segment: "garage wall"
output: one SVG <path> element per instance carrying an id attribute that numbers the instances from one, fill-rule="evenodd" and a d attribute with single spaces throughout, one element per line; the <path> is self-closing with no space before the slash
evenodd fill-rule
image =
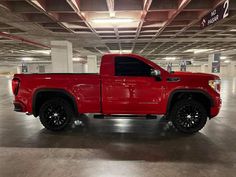
<path id="1" fill-rule="evenodd" d="M 52 65 L 50 64 L 46 65 L 45 66 L 45 73 L 50 73 L 52 70 Z"/>
<path id="2" fill-rule="evenodd" d="M 38 73 L 40 72 L 39 69 L 40 66 L 43 66 L 45 70 L 45 73 L 51 73 L 52 71 L 52 64 L 27 64 L 28 68 L 28 73 Z M 74 62 L 73 65 L 73 69 L 74 73 L 82 73 L 86 72 L 86 68 L 84 64 L 78 62 Z M 18 73 L 20 73 L 22 69 L 22 68 L 21 64 L 19 67 L 18 65 Z M 15 71 L 16 73 L 16 68 Z"/>
<path id="3" fill-rule="evenodd" d="M 74 62 L 73 65 L 73 72 L 76 73 L 84 73 L 86 69 L 85 70 L 84 64 L 78 62 Z M 49 73 L 52 72 L 52 64 L 49 64 L 45 66 L 45 73 Z"/>
<path id="4" fill-rule="evenodd" d="M 85 65 L 83 63 L 75 62 L 73 64 L 73 72 L 76 73 L 85 73 L 86 71 Z"/>
<path id="5" fill-rule="evenodd" d="M 27 64 L 28 72 L 26 73 L 44 73 L 51 72 L 52 69 L 51 64 Z M 20 66 L 17 66 L 17 73 L 21 73 L 22 69 L 22 68 L 21 64 Z M 41 66 L 41 71 L 40 69 Z M 43 68 L 43 72 L 42 70 Z"/>
<path id="6" fill-rule="evenodd" d="M 14 66 L 0 66 L 0 74 L 12 74 L 17 73 L 17 68 Z"/>
<path id="7" fill-rule="evenodd" d="M 224 76 L 236 76 L 236 65 L 234 65 L 234 68 L 232 73 L 231 70 L 229 67 L 229 65 L 232 65 L 230 64 L 226 65 L 222 65 L 220 68 L 220 73 L 215 75 Z M 210 73 L 208 67 L 208 65 L 198 66 L 198 65 L 196 66 L 187 66 L 187 71 L 192 72 L 199 72 Z M 172 67 L 173 71 L 180 71 L 180 67 L 179 66 L 176 66 Z M 165 69 L 166 69 L 166 67 L 162 67 Z"/>
<path id="8" fill-rule="evenodd" d="M 217 75 L 222 76 L 236 76 L 236 62 L 233 67 L 231 65 L 233 64 L 228 64 L 222 65 L 220 69 L 221 71 L 221 73 Z M 45 73 L 50 73 L 52 70 L 52 65 L 50 64 L 29 64 L 28 71 L 30 73 L 39 73 L 39 66 L 44 66 Z M 18 70 L 18 74 L 21 70 L 21 66 L 15 67 L 17 66 L 0 66 L 0 74 L 12 74 L 17 73 L 17 69 Z M 187 71 L 194 72 L 202 72 L 209 73 L 208 66 L 206 65 L 201 65 L 203 66 L 197 65 L 193 65 L 191 66 L 187 66 Z M 85 73 L 86 71 L 86 64 L 78 63 L 80 62 L 74 62 L 73 67 L 74 73 Z M 176 65 L 172 67 L 173 71 L 180 71 L 180 67 Z M 163 66 L 164 69 L 167 69 L 165 68 L 167 67 Z"/>

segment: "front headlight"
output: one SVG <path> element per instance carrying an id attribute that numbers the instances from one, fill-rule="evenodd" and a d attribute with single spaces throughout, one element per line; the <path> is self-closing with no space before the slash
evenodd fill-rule
<path id="1" fill-rule="evenodd" d="M 216 91 L 216 92 L 220 93 L 220 87 L 221 81 L 219 80 L 209 80 L 208 84 L 210 84 L 208 85 Z"/>

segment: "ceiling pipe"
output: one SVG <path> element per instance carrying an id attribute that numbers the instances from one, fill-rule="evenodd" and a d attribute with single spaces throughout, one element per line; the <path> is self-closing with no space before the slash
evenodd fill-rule
<path id="1" fill-rule="evenodd" d="M 17 36 L 3 32 L 0 32 L 0 36 L 3 36 L 1 37 L 9 39 L 22 42 L 30 45 L 35 46 L 42 48 L 50 49 L 50 47 L 36 42 L 30 40 Z"/>

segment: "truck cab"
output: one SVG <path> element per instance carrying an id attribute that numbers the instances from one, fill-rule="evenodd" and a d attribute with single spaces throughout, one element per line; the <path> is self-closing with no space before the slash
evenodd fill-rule
<path id="1" fill-rule="evenodd" d="M 114 112 L 120 114 L 164 114 L 165 110 L 162 105 L 165 97 L 166 77 L 169 73 L 154 63 L 148 60 L 136 55 L 118 55 L 110 54 L 112 55 L 107 55 L 102 58 L 101 66 L 100 71 L 102 91 L 102 109 L 105 114 L 113 114 Z"/>

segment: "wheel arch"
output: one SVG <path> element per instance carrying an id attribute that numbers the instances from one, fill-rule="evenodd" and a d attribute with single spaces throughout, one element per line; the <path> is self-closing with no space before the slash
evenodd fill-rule
<path id="1" fill-rule="evenodd" d="M 198 89 L 178 89 L 171 92 L 167 102 L 167 115 L 171 110 L 172 106 L 179 100 L 185 98 L 189 99 L 193 99 L 200 102 L 201 103 L 207 108 L 207 113 L 209 117 L 210 115 L 210 109 L 213 105 L 214 107 L 214 102 L 211 96 L 206 92 L 202 90 Z"/>
<path id="2" fill-rule="evenodd" d="M 69 102 L 69 103 L 72 107 L 73 111 L 74 109 L 75 116 L 78 116 L 79 112 L 78 111 L 77 103 L 73 95 L 67 91 L 63 89 L 53 88 L 42 88 L 38 89 L 34 92 L 32 100 L 32 112 L 35 117 L 37 117 L 39 114 L 39 110 L 43 103 L 48 100 L 50 99 L 57 98 L 62 98 Z"/>

